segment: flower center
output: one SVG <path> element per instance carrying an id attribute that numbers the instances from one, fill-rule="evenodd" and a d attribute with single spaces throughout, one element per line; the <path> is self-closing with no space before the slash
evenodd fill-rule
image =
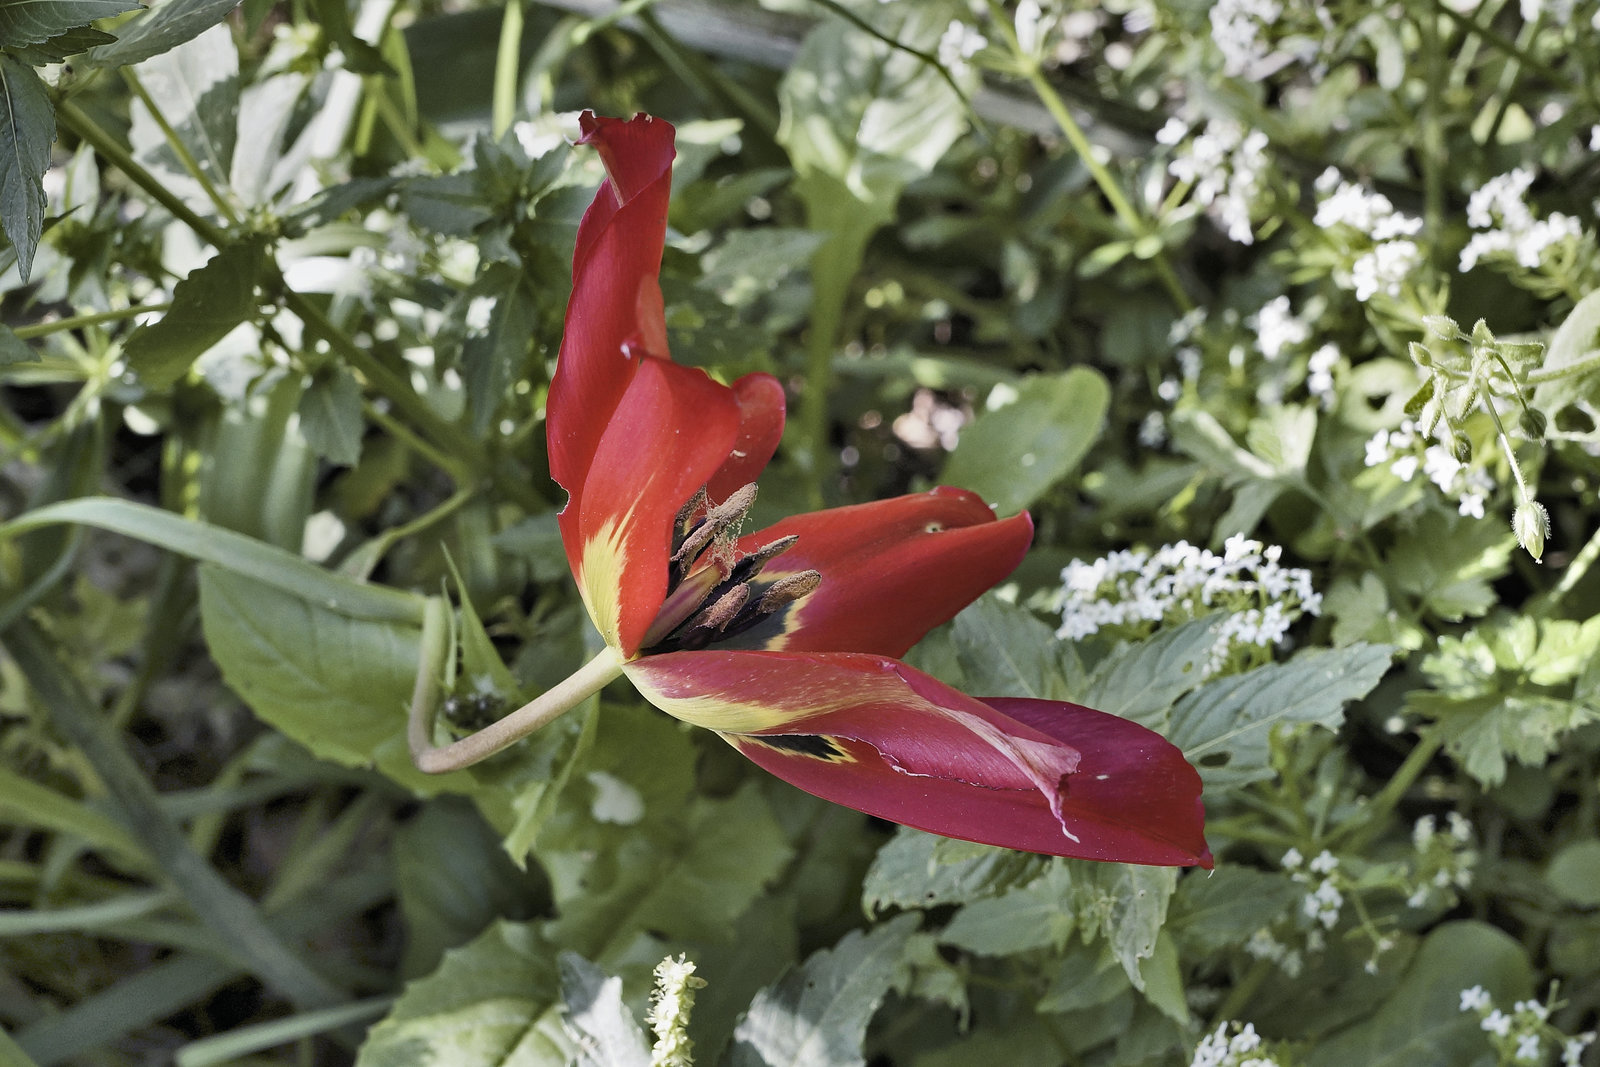
<path id="1" fill-rule="evenodd" d="M 809 594 L 821 583 L 821 573 L 812 569 L 773 578 L 762 575 L 764 566 L 798 542 L 798 536 L 782 537 L 744 555 L 736 547 L 740 527 L 754 501 L 757 486 L 748 483 L 719 505 L 711 506 L 703 488 L 680 509 L 674 524 L 672 551 L 669 561 L 667 598 L 641 644 L 641 654 L 702 649 L 744 633 Z"/>

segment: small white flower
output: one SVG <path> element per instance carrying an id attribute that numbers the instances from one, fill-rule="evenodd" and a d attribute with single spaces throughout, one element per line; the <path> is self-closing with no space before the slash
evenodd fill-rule
<path id="1" fill-rule="evenodd" d="M 1496 1008 L 1480 1022 L 1480 1028 L 1487 1032 L 1503 1037 L 1509 1033 L 1513 1022 L 1512 1017 Z"/>
<path id="2" fill-rule="evenodd" d="M 1479 1011 L 1491 1007 L 1492 1000 L 1488 992 L 1480 985 L 1476 985 L 1468 989 L 1462 990 L 1460 994 L 1460 1012 Z"/>
<path id="3" fill-rule="evenodd" d="M 958 20 L 952 20 L 938 43 L 937 53 L 940 64 L 949 69 L 956 70 L 966 66 L 966 61 L 987 46 L 988 42 L 976 29 Z"/>
<path id="4" fill-rule="evenodd" d="M 1309 863 L 1310 870 L 1316 873 L 1323 874 L 1330 873 L 1338 867 L 1338 860 L 1330 851 L 1324 850 Z"/>
<path id="5" fill-rule="evenodd" d="M 1301 852 L 1296 848 L 1291 847 L 1283 856 L 1281 862 L 1282 866 L 1287 870 L 1294 870 L 1299 868 L 1302 863 L 1304 858 Z"/>
<path id="6" fill-rule="evenodd" d="M 1536 1062 L 1540 1059 L 1541 1043 L 1539 1035 L 1530 1033 L 1519 1036 L 1515 1054 L 1515 1060 L 1526 1062 Z"/>

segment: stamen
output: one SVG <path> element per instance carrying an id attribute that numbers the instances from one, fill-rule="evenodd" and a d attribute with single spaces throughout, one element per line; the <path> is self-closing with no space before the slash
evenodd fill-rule
<path id="1" fill-rule="evenodd" d="M 730 589 L 693 619 L 691 626 L 695 628 L 708 628 L 720 631 L 725 629 L 738 615 L 750 598 L 750 589 L 748 585 L 741 584 Z"/>
<path id="2" fill-rule="evenodd" d="M 791 603 L 804 597 L 816 589 L 822 581 L 822 575 L 816 570 L 808 570 L 781 578 L 775 582 L 766 590 L 757 606 L 757 610 L 763 614 L 772 613 Z"/>
<path id="3" fill-rule="evenodd" d="M 709 566 L 700 568 L 690 574 L 672 590 L 642 640 L 641 647 L 650 647 L 664 639 L 687 619 L 691 617 L 705 600 L 726 577 L 728 572 L 713 563 Z"/>
<path id="4" fill-rule="evenodd" d="M 676 515 L 673 528 L 673 546 L 675 553 L 692 528 L 696 516 L 700 511 L 708 506 L 706 490 L 703 485 L 683 506 Z"/>
<path id="5" fill-rule="evenodd" d="M 739 488 L 724 502 L 709 509 L 700 525 L 687 535 L 670 559 L 675 563 L 686 563 L 696 558 L 713 539 L 738 526 L 746 515 L 756 496 L 756 485 L 752 483 Z M 697 496 L 703 495 L 703 488 Z"/>
<path id="6" fill-rule="evenodd" d="M 732 572 L 731 578 L 736 581 L 747 581 L 759 575 L 764 566 L 774 558 L 790 549 L 799 539 L 798 535 L 788 535 L 759 548 L 740 559 Z"/>

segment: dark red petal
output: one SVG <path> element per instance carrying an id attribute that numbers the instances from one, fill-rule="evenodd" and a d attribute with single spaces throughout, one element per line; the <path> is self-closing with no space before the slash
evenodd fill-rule
<path id="1" fill-rule="evenodd" d="M 737 380 L 732 387 L 740 407 L 740 428 L 738 438 L 728 458 L 707 485 L 708 496 L 714 504 L 723 501 L 735 490 L 756 480 L 777 449 L 784 427 L 786 401 L 783 388 L 776 378 L 764 373 L 751 373 Z"/>
<path id="2" fill-rule="evenodd" d="M 819 587 L 795 605 L 785 620 L 785 632 L 771 639 L 765 647 L 797 651 L 858 651 L 900 657 L 930 630 L 954 617 L 963 607 L 1011 573 L 1021 561 L 1032 539 L 1032 523 L 1026 512 L 999 522 L 979 496 L 966 490 L 943 487 L 924 493 L 794 516 L 741 540 L 745 552 L 783 536 L 798 535 L 798 543 L 763 569 L 772 577 L 814 569 L 823 576 Z"/>
<path id="3" fill-rule="evenodd" d="M 1172 745 L 1134 723 L 1073 705 L 1042 701 L 980 702 L 890 658 L 865 655 L 711 651 L 643 657 L 625 668 L 647 698 L 672 715 L 715 730 L 767 770 L 814 794 L 890 820 L 953 837 L 1049 854 L 1162 865 L 1209 864 L 1200 821 L 1198 777 Z M 1024 705 L 1012 716 L 998 704 Z M 1127 813 L 1115 811 L 1113 801 L 1126 803 Z"/>
<path id="4" fill-rule="evenodd" d="M 596 446 L 581 498 L 572 501 L 559 517 L 564 545 L 590 615 L 607 642 L 632 656 L 663 603 L 674 520 L 680 508 L 726 459 L 739 428 L 739 408 L 732 391 L 697 369 L 679 366 L 667 360 L 644 357 Z"/>
<path id="5" fill-rule="evenodd" d="M 1086 842 L 1099 839 L 1109 851 L 1137 833 L 1154 846 L 1165 844 L 1191 858 L 1181 862 L 1212 868 L 1212 857 L 1205 841 L 1201 778 L 1175 745 L 1139 724 L 1107 713 L 1069 703 L 1023 698 L 982 698 L 987 705 L 1017 721 L 1072 745 L 1083 754 L 1077 772 L 1068 779 L 1065 804 Z M 1171 862 L 1137 859 L 1129 862 Z M 1109 855 L 1088 858 L 1123 858 Z"/>
<path id="6" fill-rule="evenodd" d="M 671 124 L 641 116 L 627 122 L 585 114 L 583 143 L 595 143 L 610 172 L 580 226 L 573 262 L 573 290 L 568 306 L 563 341 L 546 406 L 551 474 L 574 502 L 583 495 L 585 479 L 598 442 L 639 364 L 639 350 L 663 357 L 668 354 L 658 275 L 664 243 L 674 150 Z M 636 349 L 632 358 L 624 351 L 629 345 Z"/>

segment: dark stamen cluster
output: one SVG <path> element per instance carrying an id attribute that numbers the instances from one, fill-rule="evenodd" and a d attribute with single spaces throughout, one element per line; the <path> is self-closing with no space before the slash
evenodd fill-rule
<path id="1" fill-rule="evenodd" d="M 703 488 L 682 507 L 675 520 L 666 599 L 642 646 L 647 653 L 701 649 L 744 632 L 813 591 L 821 582 L 821 574 L 813 569 L 763 581 L 762 568 L 797 542 L 797 536 L 781 537 L 741 557 L 736 548 L 739 529 L 755 499 L 756 485 L 743 486 L 722 503 L 711 507 Z"/>

